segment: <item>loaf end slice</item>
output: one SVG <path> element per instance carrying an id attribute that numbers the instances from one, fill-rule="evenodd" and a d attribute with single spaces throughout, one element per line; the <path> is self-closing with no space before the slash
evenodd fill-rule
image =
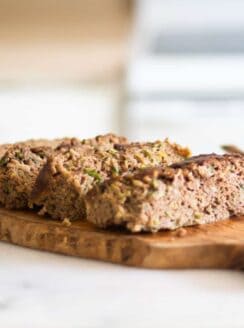
<path id="1" fill-rule="evenodd" d="M 113 179 L 95 187 L 88 193 L 85 202 L 86 206 L 87 220 L 100 227 L 123 226 L 132 232 L 147 231 L 154 232 L 163 229 L 173 230 L 180 227 L 213 222 L 244 214 L 244 155 L 217 155 L 213 154 L 192 158 L 165 168 L 160 167 L 142 170 L 138 173 Z"/>
<path id="2" fill-rule="evenodd" d="M 22 209 L 31 206 L 29 202 L 30 195 L 36 179 L 41 168 L 52 151 L 52 147 L 31 147 L 24 144 L 17 144 L 10 146 L 0 160 L 0 203 L 7 208 L 12 209 Z"/>
<path id="3" fill-rule="evenodd" d="M 62 138 L 53 140 L 43 139 L 32 139 L 11 144 L 6 144 L 0 145 L 0 204 L 10 209 L 24 209 L 33 206 L 30 200 L 30 196 L 36 179 L 42 167 L 47 159 L 60 144 L 72 143 L 75 139 L 77 143 L 79 139 L 69 138 Z"/>

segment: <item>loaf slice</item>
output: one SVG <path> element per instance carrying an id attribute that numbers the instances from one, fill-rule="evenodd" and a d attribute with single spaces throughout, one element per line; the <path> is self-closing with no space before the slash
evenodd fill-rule
<path id="1" fill-rule="evenodd" d="M 81 146 L 84 144 L 88 144 L 93 146 L 98 145 L 108 144 L 116 142 L 126 142 L 126 138 L 117 136 L 113 134 L 107 134 L 103 136 L 98 136 L 94 138 L 81 140 L 74 138 L 66 138 L 51 140 L 42 139 L 36 140 L 29 140 L 17 143 L 12 145 L 8 144 L 0 146 L 0 155 L 2 154 L 0 161 L 0 204 L 1 204 L 10 209 L 22 209 L 33 206 L 30 197 L 35 181 L 41 169 L 46 162 L 48 157 L 54 152 L 58 153 L 63 151 L 63 149 Z"/>
<path id="2" fill-rule="evenodd" d="M 52 151 L 52 147 L 33 147 L 23 144 L 17 144 L 9 147 L 0 160 L 0 203 L 9 209 L 16 209 L 27 208 L 29 205 L 29 197 L 33 187 L 36 178 L 41 168 Z"/>
<path id="3" fill-rule="evenodd" d="M 161 229 L 168 229 L 172 230 L 180 227 L 213 222 L 229 218 L 234 215 L 244 215 L 244 156 L 235 154 L 229 155 L 219 155 L 212 154 L 192 158 L 165 168 L 154 168 L 143 170 L 139 173 L 113 179 L 100 185 L 95 186 L 88 194 L 85 201 L 86 205 L 87 220 L 102 228 L 115 225 L 124 226 L 132 232 L 147 231 L 155 232 Z"/>
<path id="4" fill-rule="evenodd" d="M 29 207 L 33 207 L 29 200 L 32 189 L 37 176 L 41 168 L 45 163 L 47 158 L 58 145 L 61 144 L 70 142 L 74 139 L 66 138 L 56 139 L 52 140 L 44 139 L 32 139 L 12 144 L 6 144 L 0 145 L 0 204 L 10 209 L 23 209 Z"/>
<path id="5" fill-rule="evenodd" d="M 159 165 L 168 165 L 174 162 L 180 161 L 189 156 L 190 151 L 166 140 L 152 143 L 135 143 L 124 145 L 112 144 L 98 145 L 95 147 L 88 144 L 81 146 L 64 147 L 61 149 L 50 158 L 41 171 L 38 177 L 32 193 L 32 201 L 37 205 L 42 207 L 40 214 L 48 214 L 55 219 L 62 219 L 67 218 L 72 220 L 85 218 L 84 197 L 93 186 L 102 182 L 114 176 L 122 175 L 128 172 L 132 172 L 137 169 Z"/>

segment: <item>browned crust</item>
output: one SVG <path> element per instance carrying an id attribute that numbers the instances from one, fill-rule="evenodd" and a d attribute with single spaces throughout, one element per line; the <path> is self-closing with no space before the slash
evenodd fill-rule
<path id="1" fill-rule="evenodd" d="M 190 164 L 195 164 L 202 165 L 210 160 L 218 160 L 223 161 L 227 159 L 231 159 L 233 158 L 233 154 L 231 155 L 225 154 L 227 155 L 221 155 L 213 153 L 211 154 L 203 154 L 189 158 L 181 162 L 172 164 L 170 167 L 175 168 L 182 168 L 186 167 Z M 235 157 L 239 157 L 239 155 L 238 155 Z"/>
<path id="2" fill-rule="evenodd" d="M 150 167 L 139 171 L 137 173 L 128 175 L 123 177 L 124 180 L 139 179 L 139 180 L 146 176 L 152 177 L 163 178 L 167 178 L 173 177 L 171 173 L 169 176 L 169 172 L 173 173 L 174 169 L 189 169 L 193 165 L 202 165 L 207 162 L 211 160 L 225 161 L 226 160 L 233 160 L 233 158 L 240 158 L 240 154 L 231 154 L 220 155 L 212 153 L 213 154 L 204 154 L 197 156 L 192 157 L 183 161 L 173 164 L 167 167 L 158 166 L 154 167 Z M 106 188 L 106 186 L 111 184 L 115 181 L 121 180 L 120 176 L 111 179 L 106 181 L 102 184 L 93 189 L 88 193 L 88 197 L 94 195 L 96 192 L 96 188 L 100 188 L 102 189 Z"/>
<path id="3" fill-rule="evenodd" d="M 48 187 L 50 180 L 50 176 L 52 175 L 51 164 L 51 159 L 49 158 L 40 171 L 35 183 L 30 197 L 33 202 L 37 201 L 42 194 Z"/>
<path id="4" fill-rule="evenodd" d="M 220 155 L 212 153 L 213 154 L 204 154 L 197 156 L 195 156 L 185 160 L 171 165 L 167 168 L 157 167 L 153 168 L 149 168 L 140 172 L 135 176 L 139 178 L 148 175 L 148 176 L 152 176 L 156 174 L 158 178 L 162 177 L 162 178 L 167 176 L 167 172 L 171 171 L 173 171 L 169 169 L 186 169 L 188 170 L 192 168 L 192 166 L 197 165 L 202 165 L 206 164 L 211 161 L 232 161 L 238 158 L 242 158 L 242 155 L 238 154 L 228 154 Z"/>

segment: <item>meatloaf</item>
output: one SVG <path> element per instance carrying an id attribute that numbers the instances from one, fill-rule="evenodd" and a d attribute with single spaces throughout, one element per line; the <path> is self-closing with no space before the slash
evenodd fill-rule
<path id="1" fill-rule="evenodd" d="M 29 196 L 33 187 L 36 178 L 47 157 L 51 154 L 52 150 L 57 147 L 61 143 L 68 142 L 69 138 L 65 138 L 61 139 L 50 140 L 44 139 L 32 139 L 13 144 L 6 144 L 0 145 L 0 204 L 10 209 L 19 209 L 28 207 L 29 201 Z"/>
<path id="2" fill-rule="evenodd" d="M 88 221 L 92 222 L 100 227 L 106 227 L 116 225 L 125 227 L 132 232 L 147 231 L 155 232 L 161 229 L 168 229 L 172 230 L 180 227 L 213 222 L 244 214 L 244 156 L 235 154 L 229 155 L 219 155 L 211 154 L 192 158 L 165 168 L 160 167 L 142 170 L 138 173 L 113 179 L 95 187 L 88 194 L 85 201 Z"/>
<path id="3" fill-rule="evenodd" d="M 63 141 L 58 144 L 56 148 L 57 153 L 59 153 L 61 149 L 78 147 L 82 147 L 86 145 L 94 147 L 102 147 L 100 146 L 110 147 L 110 145 L 119 144 L 127 144 L 128 142 L 127 138 L 126 138 L 122 136 L 118 136 L 112 133 L 107 133 L 107 134 L 95 136 L 96 137 L 86 139 L 68 138 L 63 139 Z"/>
<path id="4" fill-rule="evenodd" d="M 94 146 L 108 144 L 127 144 L 128 142 L 127 138 L 122 136 L 117 136 L 116 134 L 110 133 L 106 133 L 108 134 L 100 135 L 99 135 L 94 138 L 90 138 L 81 140 L 81 143 L 84 144 Z"/>
<path id="5" fill-rule="evenodd" d="M 189 156 L 189 150 L 165 140 L 152 143 L 132 143 L 127 145 L 111 144 L 107 144 L 94 147 L 88 144 L 81 146 L 64 147 L 61 149 L 50 158 L 41 171 L 38 177 L 32 193 L 32 201 L 37 205 L 42 207 L 40 214 L 48 213 L 53 219 L 63 219 L 67 218 L 72 220 L 85 218 L 84 196 L 94 185 L 99 184 L 108 179 L 114 176 L 122 175 L 140 168 L 150 167 L 156 165 L 167 165 L 175 162 L 180 161 Z"/>
<path id="6" fill-rule="evenodd" d="M 108 134 L 103 136 L 98 136 L 94 138 L 81 140 L 74 138 L 67 138 L 51 140 L 39 139 L 41 140 L 29 140 L 11 145 L 9 144 L 0 146 L 0 154 L 2 149 L 2 155 L 0 161 L 0 203 L 8 208 L 16 209 L 32 207 L 32 203 L 30 200 L 30 196 L 36 179 L 42 167 L 46 162 L 47 159 L 53 152 L 58 153 L 67 147 L 70 148 L 83 145 L 84 144 L 96 145 L 109 144 L 115 142 L 126 142 L 126 139 L 112 134 Z"/>
<path id="7" fill-rule="evenodd" d="M 32 139 L 12 144 L 1 144 L 0 147 L 0 159 L 6 152 L 6 151 L 14 145 L 18 145 L 34 147 L 47 147 L 56 148 L 58 145 L 66 140 L 68 140 L 68 138 L 65 138 L 61 139 L 56 139 L 52 140 L 44 139 Z"/>
<path id="8" fill-rule="evenodd" d="M 4 156 L 0 160 L 0 203 L 10 209 L 17 209 L 29 207 L 29 197 L 33 187 L 36 178 L 47 157 L 51 154 L 52 148 L 50 147 L 33 147 L 23 144 L 17 144 L 8 148 Z"/>
<path id="9" fill-rule="evenodd" d="M 108 133 L 104 135 L 99 135 L 93 138 L 84 139 L 72 138 L 64 137 L 66 138 L 55 139 L 51 140 L 47 139 L 31 139 L 24 141 L 19 142 L 12 144 L 1 144 L 0 147 L 0 158 L 4 155 L 7 150 L 14 145 L 20 145 L 34 147 L 50 147 L 54 149 L 58 147 L 72 146 L 76 146 L 86 144 L 94 146 L 104 144 L 121 144 L 128 143 L 128 141 L 125 137 L 121 136 L 118 136 L 112 133 Z"/>

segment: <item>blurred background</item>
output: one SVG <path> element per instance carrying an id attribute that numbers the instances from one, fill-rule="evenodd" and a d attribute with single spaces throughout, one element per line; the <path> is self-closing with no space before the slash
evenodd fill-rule
<path id="1" fill-rule="evenodd" d="M 0 0 L 0 143 L 30 138 L 68 136 L 87 137 L 111 131 L 128 136 L 132 140 L 151 140 L 167 137 L 174 141 L 190 146 L 194 153 L 220 151 L 219 144 L 231 143 L 244 148 L 244 0 L 88 0 L 41 0 Z"/>

